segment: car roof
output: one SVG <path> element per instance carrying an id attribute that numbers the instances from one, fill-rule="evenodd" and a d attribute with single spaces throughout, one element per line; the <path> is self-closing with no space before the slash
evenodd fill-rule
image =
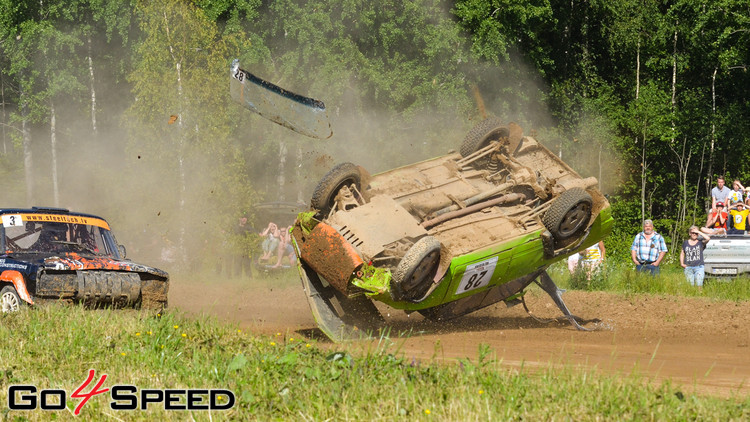
<path id="1" fill-rule="evenodd" d="M 32 214 L 36 213 L 43 214 L 55 214 L 79 216 L 84 217 L 95 218 L 106 221 L 105 219 L 96 215 L 90 214 L 71 211 L 67 209 L 62 208 L 50 207 L 34 207 L 30 208 L 0 208 L 0 214 Z"/>

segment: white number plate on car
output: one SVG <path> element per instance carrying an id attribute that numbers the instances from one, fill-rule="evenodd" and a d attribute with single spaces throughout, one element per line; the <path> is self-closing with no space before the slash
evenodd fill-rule
<path id="1" fill-rule="evenodd" d="M 713 274 L 730 274 L 734 275 L 737 274 L 737 268 L 713 268 Z"/>
<path id="2" fill-rule="evenodd" d="M 467 266 L 456 293 L 458 295 L 487 285 L 491 279 L 498 260 L 498 256 L 495 256 L 487 260 L 472 264 Z"/>

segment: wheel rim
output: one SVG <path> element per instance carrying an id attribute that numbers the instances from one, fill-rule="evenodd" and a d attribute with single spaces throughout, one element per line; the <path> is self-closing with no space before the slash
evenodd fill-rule
<path id="1" fill-rule="evenodd" d="M 570 235 L 577 231 L 585 222 L 590 214 L 590 208 L 588 203 L 584 202 L 580 202 L 566 213 L 560 224 L 560 233 L 564 236 Z"/>
<path id="2" fill-rule="evenodd" d="M 439 251 L 433 251 L 425 257 L 415 269 L 411 276 L 402 282 L 402 287 L 403 291 L 408 294 L 412 293 L 412 290 L 417 288 L 422 285 L 426 278 L 432 277 L 435 267 L 439 259 Z"/>
<path id="3" fill-rule="evenodd" d="M 335 189 L 333 190 L 328 202 L 328 208 L 329 210 L 333 208 L 335 204 L 335 199 L 338 195 L 340 190 L 345 186 L 349 186 L 353 184 L 357 185 L 356 184 L 356 180 L 352 178 L 348 178 L 337 185 Z"/>
<path id="4" fill-rule="evenodd" d="M 2 294 L 1 300 L 2 304 L 2 312 L 4 313 L 9 312 L 13 312 L 19 310 L 20 306 L 17 296 L 11 292 L 7 292 Z"/>

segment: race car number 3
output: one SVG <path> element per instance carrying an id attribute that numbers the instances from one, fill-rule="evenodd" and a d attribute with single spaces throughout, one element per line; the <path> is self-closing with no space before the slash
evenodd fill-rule
<path id="1" fill-rule="evenodd" d="M 4 215 L 0 218 L 2 218 L 3 226 L 6 227 L 23 227 L 24 225 L 21 215 Z"/>
<path id="2" fill-rule="evenodd" d="M 490 281 L 498 260 L 497 255 L 487 260 L 472 264 L 467 266 L 457 290 L 456 294 L 460 294 L 480 288 L 487 285 Z"/>

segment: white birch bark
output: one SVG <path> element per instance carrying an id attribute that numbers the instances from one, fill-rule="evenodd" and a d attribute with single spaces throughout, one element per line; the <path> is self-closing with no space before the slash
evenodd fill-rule
<path id="1" fill-rule="evenodd" d="M 55 208 L 60 206 L 58 174 L 57 149 L 56 128 L 56 112 L 54 102 L 50 101 L 50 135 L 51 157 L 52 186 L 53 188 L 53 200 Z"/>
<path id="2" fill-rule="evenodd" d="M 28 99 L 23 87 L 21 87 L 20 97 L 22 120 L 21 126 L 24 162 L 24 172 L 26 189 L 27 205 L 29 206 L 33 205 L 34 197 L 33 161 L 31 145 L 32 141 L 28 119 Z"/>
<path id="3" fill-rule="evenodd" d="M 179 179 L 178 200 L 179 205 L 178 212 L 180 216 L 178 243 L 179 257 L 183 262 L 185 259 L 185 234 L 186 230 L 185 226 L 186 178 L 185 159 L 186 137 L 183 112 L 183 103 L 182 68 L 181 63 L 183 58 L 175 56 L 175 50 L 171 38 L 169 20 L 165 11 L 163 14 L 168 43 L 168 48 L 173 61 L 175 65 L 175 75 L 177 84 L 178 120 L 179 135 L 178 146 L 178 175 Z"/>
<path id="4" fill-rule="evenodd" d="M 95 136 L 97 133 L 96 110 L 96 99 L 95 82 L 93 62 L 92 55 L 91 40 L 90 35 L 87 40 L 88 44 L 88 62 L 90 81 L 91 105 L 91 119 L 92 129 Z"/>

